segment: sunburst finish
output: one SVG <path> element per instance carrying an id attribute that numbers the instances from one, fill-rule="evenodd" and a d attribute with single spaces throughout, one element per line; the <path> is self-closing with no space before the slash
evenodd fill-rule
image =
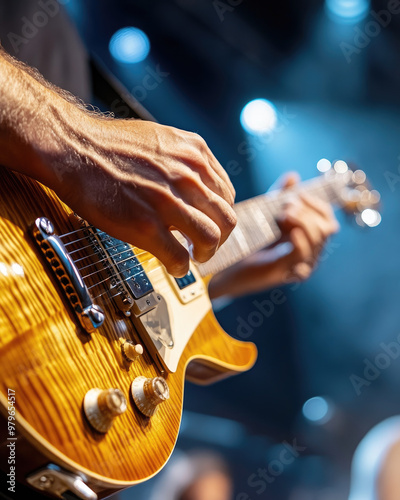
<path id="1" fill-rule="evenodd" d="M 102 496 L 108 491 L 126 487 L 151 477 L 163 467 L 173 450 L 179 430 L 182 410 L 185 375 L 199 383 L 208 383 L 225 376 L 250 369 L 257 357 L 254 344 L 234 340 L 221 329 L 210 307 L 190 338 L 175 373 L 163 374 L 169 385 L 170 397 L 151 418 L 143 416 L 136 408 L 130 396 L 130 385 L 136 376 L 156 377 L 161 374 L 147 349 L 135 362 L 127 363 L 121 355 L 121 338 L 143 343 L 132 320 L 121 314 L 112 301 L 101 304 L 107 316 L 104 324 L 90 335 L 83 331 L 30 236 L 30 228 L 36 217 L 45 216 L 52 220 L 59 235 L 73 230 L 68 218 L 71 211 L 53 192 L 33 180 L 1 168 L 0 203 L 0 406 L 3 414 L 7 415 L 7 390 L 15 390 L 18 429 L 21 435 L 21 450 L 26 442 L 42 459 L 85 474 L 91 486 Z M 116 419 L 110 431 L 103 435 L 93 431 L 83 416 L 82 403 L 85 394 L 94 387 L 103 389 L 114 387 L 121 389 L 128 400 L 128 410 Z M 23 473 L 36 465 L 35 456 L 19 456 Z M 161 264 L 154 258 L 145 271 Z M 143 252 L 140 257 L 144 264 L 151 256 Z"/>

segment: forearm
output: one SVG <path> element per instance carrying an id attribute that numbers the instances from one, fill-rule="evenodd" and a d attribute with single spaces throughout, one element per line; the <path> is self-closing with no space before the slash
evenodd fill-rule
<path id="1" fill-rule="evenodd" d="M 61 135 L 72 137 L 76 122 L 84 112 L 76 108 L 76 113 L 73 106 L 37 74 L 33 71 L 11 58 L 0 48 L 0 164 L 19 172 L 33 177 L 47 185 L 54 188 L 57 183 L 57 173 L 54 167 L 57 163 L 57 157 L 62 157 L 65 146 L 59 139 Z M 58 133 L 62 130 L 63 134 Z"/>
<path id="2" fill-rule="evenodd" d="M 35 178 L 55 191 L 61 199 L 83 218 L 112 236 L 145 249 L 161 260 L 171 274 L 182 277 L 189 268 L 189 253 L 171 233 L 171 227 L 188 236 L 193 245 L 193 255 L 196 260 L 203 262 L 212 256 L 219 245 L 225 241 L 235 225 L 236 217 L 232 207 L 234 200 L 234 190 L 227 174 L 201 137 L 195 134 L 152 122 L 137 120 L 118 120 L 90 111 L 72 96 L 44 81 L 42 77 L 0 51 L 0 164 Z"/>

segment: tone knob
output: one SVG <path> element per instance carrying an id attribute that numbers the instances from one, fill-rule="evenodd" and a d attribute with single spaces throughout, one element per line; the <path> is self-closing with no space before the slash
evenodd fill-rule
<path id="1" fill-rule="evenodd" d="M 88 391 L 84 397 L 83 408 L 87 419 L 92 427 L 97 431 L 101 433 L 106 433 L 111 427 L 115 418 L 125 412 L 127 408 L 127 402 L 125 397 L 121 390 L 112 388 L 104 390 L 95 388 Z"/>
<path id="2" fill-rule="evenodd" d="M 121 345 L 121 350 L 124 357 L 127 361 L 133 361 L 143 354 L 143 348 L 141 344 L 133 344 L 135 343 L 129 340 L 125 340 Z"/>
<path id="3" fill-rule="evenodd" d="M 139 376 L 133 381 L 131 387 L 131 393 L 134 401 L 140 411 L 145 415 L 150 417 L 156 412 L 158 405 L 169 399 L 169 388 L 165 379 L 161 377 L 149 378 L 143 376 Z"/>

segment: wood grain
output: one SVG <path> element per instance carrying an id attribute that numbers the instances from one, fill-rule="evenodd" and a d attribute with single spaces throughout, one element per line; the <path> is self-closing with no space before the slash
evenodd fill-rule
<path id="1" fill-rule="evenodd" d="M 176 372 L 165 375 L 170 388 L 170 399 L 161 405 L 157 413 L 150 419 L 140 414 L 129 396 L 130 383 L 138 376 L 154 377 L 160 374 L 146 348 L 143 356 L 129 366 L 122 360 L 119 337 L 128 338 L 137 342 L 141 340 L 131 320 L 121 315 L 112 301 L 102 303 L 107 319 L 95 333 L 88 335 L 81 328 L 29 235 L 29 229 L 36 217 L 45 216 L 52 220 L 59 235 L 72 230 L 68 217 L 70 209 L 60 202 L 53 192 L 34 181 L 1 168 L 0 203 L 0 359 L 1 366 L 0 387 L 0 406 L 3 414 L 7 407 L 7 388 L 15 389 L 18 428 L 24 438 L 49 460 L 69 469 L 83 472 L 97 488 L 122 488 L 149 478 L 162 468 L 172 452 L 178 435 L 182 410 L 185 373 L 189 363 L 188 373 L 191 379 L 201 383 L 207 383 L 228 375 L 249 369 L 256 360 L 256 347 L 252 344 L 234 340 L 223 331 L 210 310 L 195 330 L 184 352 Z M 82 414 L 82 400 L 87 391 L 95 387 L 103 388 L 119 387 L 128 399 L 128 410 L 116 420 L 110 431 L 105 436 L 92 431 Z M 142 260 L 149 258 L 143 253 Z"/>

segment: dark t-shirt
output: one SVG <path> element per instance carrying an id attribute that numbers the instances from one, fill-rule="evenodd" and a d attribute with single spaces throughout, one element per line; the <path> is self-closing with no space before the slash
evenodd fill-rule
<path id="1" fill-rule="evenodd" d="M 5 50 L 14 57 L 37 69 L 47 80 L 88 102 L 91 96 L 88 63 L 88 56 L 81 40 L 63 5 L 68 3 L 68 0 L 0 0 L 0 40 Z"/>

